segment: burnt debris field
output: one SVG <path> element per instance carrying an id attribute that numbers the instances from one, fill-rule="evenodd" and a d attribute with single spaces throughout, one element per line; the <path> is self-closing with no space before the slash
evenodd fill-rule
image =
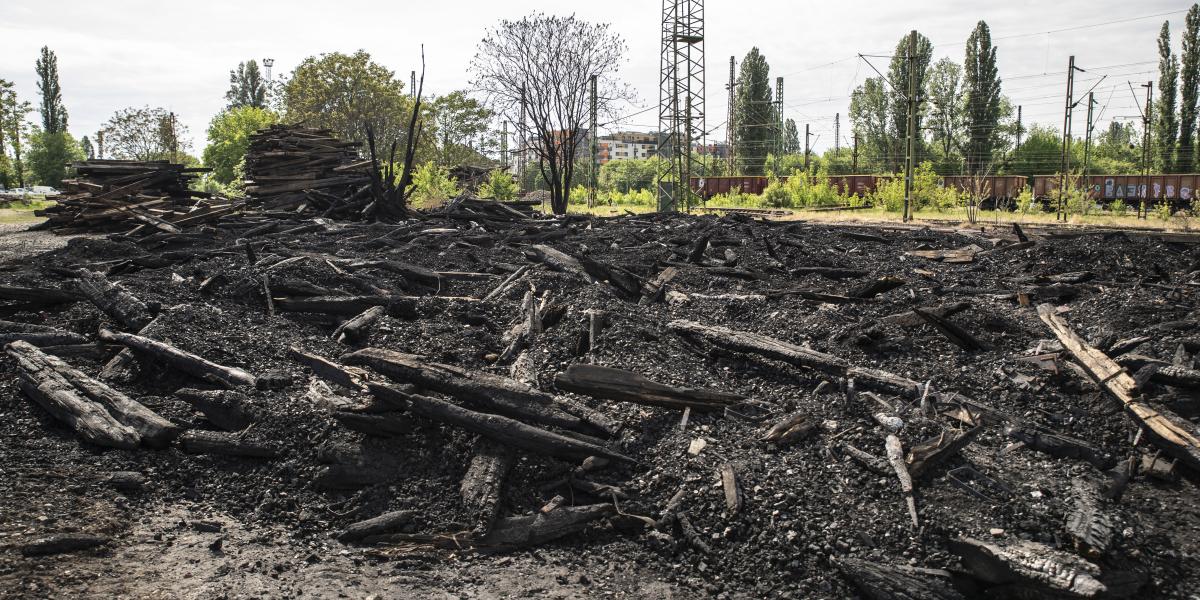
<path id="1" fill-rule="evenodd" d="M 274 596 L 379 591 L 385 598 L 475 591 L 499 570 L 556 569 L 547 584 L 508 590 L 507 595 L 845 598 L 1048 598 L 1193 597 L 1200 585 L 1200 468 L 1197 280 L 1200 247 L 1188 236 L 1141 232 L 847 226 L 668 215 L 544 218 L 491 202 L 460 199 L 431 214 L 392 225 L 230 214 L 184 231 L 73 237 L 62 249 L 6 262 L 0 272 L 0 336 L 6 345 L 0 389 L 0 588 L 9 596 L 255 594 L 241 583 L 257 572 Z M 137 579 L 188 546 L 171 590 Z M 336 567 L 345 577 L 305 584 L 313 570 Z"/>

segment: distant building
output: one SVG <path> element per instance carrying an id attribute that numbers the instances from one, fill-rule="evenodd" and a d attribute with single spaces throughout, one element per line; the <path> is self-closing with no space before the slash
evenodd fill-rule
<path id="1" fill-rule="evenodd" d="M 598 139 L 598 162 L 603 165 L 610 161 L 617 160 L 646 159 L 651 158 L 657 153 L 660 136 L 656 133 L 630 132 L 620 132 Z"/>
<path id="2" fill-rule="evenodd" d="M 728 145 L 722 142 L 716 142 L 705 145 L 697 144 L 693 147 L 693 151 L 703 156 L 712 156 L 719 159 L 727 159 L 729 156 L 729 150 Z"/>

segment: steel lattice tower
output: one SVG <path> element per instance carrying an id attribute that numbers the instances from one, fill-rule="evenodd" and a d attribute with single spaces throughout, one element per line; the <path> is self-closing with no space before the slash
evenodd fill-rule
<path id="1" fill-rule="evenodd" d="M 658 155 L 665 160 L 665 166 L 660 170 L 658 178 L 658 207 L 660 211 L 688 210 L 692 205 L 695 195 L 689 183 L 692 175 L 701 173 L 699 159 L 693 158 L 692 149 L 696 142 L 704 143 L 705 131 L 705 113 L 703 0 L 663 0 L 660 76 L 659 135 Z"/>

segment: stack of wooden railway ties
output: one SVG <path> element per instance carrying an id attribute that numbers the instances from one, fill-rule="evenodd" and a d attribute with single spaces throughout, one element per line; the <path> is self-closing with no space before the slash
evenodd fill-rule
<path id="1" fill-rule="evenodd" d="M 300 125 L 273 125 L 253 134 L 246 158 L 246 192 L 254 208 L 269 212 L 315 212 L 324 217 L 352 220 L 361 218 L 374 199 L 372 192 L 371 161 L 358 155 L 359 143 L 339 140 L 328 130 L 311 128 Z"/>
<path id="2" fill-rule="evenodd" d="M 66 234 L 98 231 L 155 230 L 178 234 L 182 228 L 209 222 L 238 210 L 240 203 L 189 188 L 193 180 L 210 169 L 189 167 L 167 161 L 88 160 L 74 163 L 70 166 L 78 176 L 64 181 L 65 191 L 54 206 L 35 212 L 48 219 L 37 227 Z"/>

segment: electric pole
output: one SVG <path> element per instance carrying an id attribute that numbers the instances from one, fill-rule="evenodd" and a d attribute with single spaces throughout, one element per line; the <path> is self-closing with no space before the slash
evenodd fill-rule
<path id="1" fill-rule="evenodd" d="M 859 151 L 858 153 L 859 140 L 859 136 L 857 132 L 854 132 L 852 138 L 853 143 L 852 158 L 852 173 L 857 174 L 859 168 L 858 161 Z"/>
<path id="2" fill-rule="evenodd" d="M 910 33 L 907 55 L 909 74 L 907 117 L 907 142 L 905 168 L 904 200 L 902 221 L 907 222 L 911 220 L 912 195 L 916 131 L 916 61 L 917 31 L 913 29 Z"/>
<path id="3" fill-rule="evenodd" d="M 840 113 L 835 113 L 834 135 L 835 145 L 835 157 L 840 151 Z"/>
<path id="4" fill-rule="evenodd" d="M 1147 91 L 1146 104 L 1146 109 L 1143 115 L 1144 136 L 1143 147 L 1143 181 L 1142 204 L 1142 218 L 1146 218 L 1148 215 L 1150 195 L 1150 183 L 1149 178 L 1150 164 L 1150 150 L 1153 94 L 1153 81 L 1149 81 L 1141 87 L 1145 87 Z"/>
<path id="5" fill-rule="evenodd" d="M 810 135 L 810 126 L 806 122 L 805 129 L 805 137 L 804 160 L 804 168 L 806 175 L 809 173 L 809 161 L 810 147 L 809 143 Z"/>
<path id="6" fill-rule="evenodd" d="M 1065 196 L 1070 164 L 1069 156 L 1071 135 L 1072 113 L 1075 103 L 1073 97 L 1074 74 L 1076 70 L 1083 72 L 1085 70 L 1075 67 L 1075 58 L 1072 54 L 1069 58 L 1063 133 L 1061 167 L 1059 182 L 1059 190 L 1056 220 L 1067 221 L 1067 208 L 1065 204 Z"/>
<path id="7" fill-rule="evenodd" d="M 1019 150 L 1021 144 L 1022 130 L 1022 106 L 1019 105 L 1016 123 L 1016 145 L 1014 146 L 1014 150 Z"/>
<path id="8" fill-rule="evenodd" d="M 1094 92 L 1089 92 L 1087 120 L 1085 135 L 1084 157 L 1083 172 L 1085 179 L 1090 171 L 1090 153 L 1091 137 L 1094 126 L 1093 121 L 1094 106 L 1095 102 L 1094 96 Z"/>
<path id="9" fill-rule="evenodd" d="M 734 172 L 736 128 L 736 109 L 735 105 L 736 99 L 735 90 L 736 86 L 735 73 L 735 56 L 731 56 L 729 63 L 729 81 L 727 85 L 728 95 L 727 136 L 726 144 L 727 144 L 728 175 L 732 175 Z"/>
<path id="10" fill-rule="evenodd" d="M 776 99 L 777 113 L 775 154 L 777 162 L 784 152 L 784 130 L 783 107 L 784 81 L 782 77 L 777 77 L 776 86 Z"/>
<path id="11" fill-rule="evenodd" d="M 502 122 L 501 148 L 500 149 L 502 170 L 507 172 L 509 168 L 508 143 L 508 121 L 506 120 Z"/>
<path id="12" fill-rule="evenodd" d="M 588 202 L 589 207 L 596 207 L 598 176 L 598 150 L 597 137 L 598 133 L 597 114 L 597 75 L 591 75 L 590 80 L 590 105 L 591 127 L 590 144 L 591 170 L 589 183 Z"/>

